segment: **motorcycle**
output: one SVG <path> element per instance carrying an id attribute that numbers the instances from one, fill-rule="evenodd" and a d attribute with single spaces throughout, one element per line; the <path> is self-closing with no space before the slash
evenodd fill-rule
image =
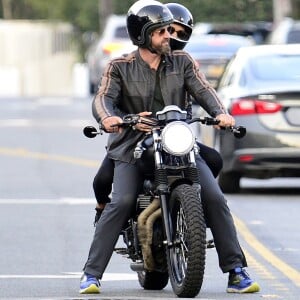
<path id="1" fill-rule="evenodd" d="M 143 193 L 137 196 L 136 209 L 121 232 L 126 248 L 114 248 L 117 253 L 127 256 L 132 262 L 130 266 L 132 270 L 137 272 L 139 283 L 145 290 L 161 290 L 168 284 L 169 278 L 174 293 L 179 297 L 192 298 L 199 294 L 204 277 L 206 249 L 214 246 L 212 241 L 206 241 L 206 223 L 201 200 L 201 184 L 196 166 L 196 156 L 199 151 L 194 134 L 190 126 L 191 123 L 198 122 L 208 125 L 217 125 L 220 121 L 208 117 L 187 119 L 187 112 L 174 105 L 171 105 L 156 113 L 156 118 L 148 118 L 137 115 L 128 115 L 124 117 L 122 127 L 133 127 L 139 123 L 143 123 L 152 126 L 151 132 L 146 134 L 142 140 L 137 143 L 133 154 L 137 162 L 143 171 L 144 177 Z M 103 127 L 98 132 L 93 126 L 86 126 L 83 133 L 90 138 L 103 133 Z M 246 129 L 241 126 L 228 128 L 238 139 L 246 135 Z"/>

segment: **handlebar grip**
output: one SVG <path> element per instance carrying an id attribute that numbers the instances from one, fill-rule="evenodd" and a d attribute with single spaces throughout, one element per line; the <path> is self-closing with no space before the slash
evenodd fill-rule
<path id="1" fill-rule="evenodd" d="M 231 130 L 236 138 L 242 138 L 246 135 L 247 131 L 245 127 L 243 126 L 236 126 L 238 127 L 233 127 Z"/>
<path id="2" fill-rule="evenodd" d="M 233 132 L 233 134 L 236 138 L 240 138 L 239 139 L 244 137 L 245 136 L 247 132 L 245 127 L 244 126 L 240 126 L 234 127 L 236 126 L 227 127 L 222 127 L 224 126 L 220 127 L 222 131 L 223 130 L 229 129 L 232 134 Z"/>

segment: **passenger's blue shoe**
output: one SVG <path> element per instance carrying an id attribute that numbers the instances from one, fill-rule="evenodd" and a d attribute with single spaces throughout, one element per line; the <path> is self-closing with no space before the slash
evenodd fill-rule
<path id="1" fill-rule="evenodd" d="M 230 272 L 228 282 L 227 292 L 230 293 L 254 293 L 259 291 L 260 289 L 259 285 L 250 278 L 246 271 L 242 268 L 235 268 L 234 271 Z"/>
<path id="2" fill-rule="evenodd" d="M 100 282 L 95 276 L 85 273 L 84 273 L 81 278 L 80 285 L 80 289 L 79 293 L 82 294 L 99 294 L 100 292 Z"/>

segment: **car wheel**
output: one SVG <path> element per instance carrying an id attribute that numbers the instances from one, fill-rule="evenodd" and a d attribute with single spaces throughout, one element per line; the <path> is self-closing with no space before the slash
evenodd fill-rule
<path id="1" fill-rule="evenodd" d="M 219 184 L 221 188 L 224 193 L 238 193 L 240 190 L 240 180 L 241 176 L 237 173 L 233 172 L 223 173 L 221 172 L 218 179 Z"/>

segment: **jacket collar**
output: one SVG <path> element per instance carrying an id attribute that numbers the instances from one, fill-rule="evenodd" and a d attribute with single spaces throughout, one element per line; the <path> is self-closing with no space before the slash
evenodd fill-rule
<path id="1" fill-rule="evenodd" d="M 134 52 L 138 63 L 142 65 L 144 67 L 149 68 L 149 66 L 142 58 L 138 50 L 138 49 Z M 163 55 L 161 59 L 161 61 L 160 65 L 163 64 L 166 66 L 172 65 L 171 60 L 169 55 Z"/>

